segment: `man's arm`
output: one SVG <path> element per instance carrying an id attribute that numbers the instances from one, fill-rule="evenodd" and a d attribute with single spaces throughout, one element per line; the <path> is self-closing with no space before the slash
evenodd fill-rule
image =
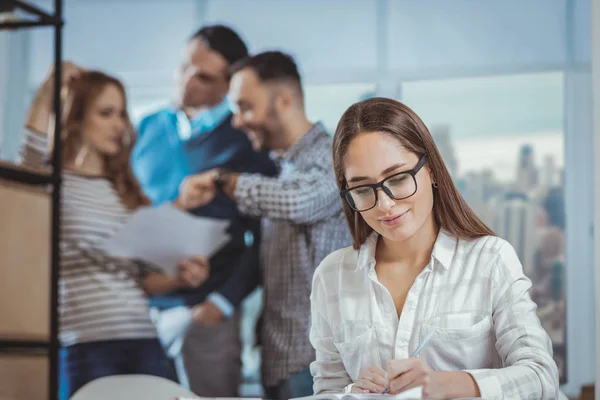
<path id="1" fill-rule="evenodd" d="M 260 265 L 259 261 L 260 251 L 260 220 L 254 219 L 247 219 L 247 223 L 248 231 L 252 232 L 253 240 L 251 246 L 247 247 L 241 258 L 241 262 L 236 267 L 232 275 L 218 291 L 224 297 L 236 308 L 242 303 L 244 299 L 254 291 L 260 285 Z"/>
<path id="2" fill-rule="evenodd" d="M 186 178 L 180 190 L 180 196 L 176 203 L 180 208 L 189 209 L 209 203 L 214 197 L 220 185 L 224 193 L 236 201 L 241 212 L 250 216 L 286 220 L 298 224 L 311 224 L 335 216 L 340 210 L 339 204 L 340 200 L 333 173 L 321 167 L 316 166 L 311 170 L 293 179 L 284 179 L 267 177 L 256 174 L 243 174 L 220 171 L 212 171 Z"/>
<path id="3" fill-rule="evenodd" d="M 236 201 L 241 212 L 250 216 L 286 220 L 296 224 L 310 224 L 324 220 L 334 216 L 340 212 L 340 199 L 332 166 L 330 148 L 324 146 L 311 155 L 312 162 L 303 166 L 302 171 L 296 171 L 296 175 L 284 179 L 280 178 L 267 177 L 257 174 L 238 173 L 220 170 L 214 170 L 186 178 L 180 190 L 180 198 L 183 207 L 189 209 L 197 206 L 206 204 L 212 200 L 220 186 L 224 193 Z"/>
<path id="4" fill-rule="evenodd" d="M 246 225 L 248 231 L 252 232 L 253 238 L 252 245 L 246 248 L 232 274 L 226 282 L 216 291 L 210 294 L 204 302 L 195 306 L 193 310 L 193 317 L 196 322 L 203 325 L 215 325 L 221 322 L 226 318 L 231 316 L 235 310 L 240 306 L 244 299 L 254 291 L 260 283 L 260 267 L 259 260 L 260 238 L 260 220 L 252 219 L 247 219 Z"/>
<path id="5" fill-rule="evenodd" d="M 198 323 L 211 325 L 219 323 L 225 318 L 230 317 L 248 295 L 253 292 L 260 282 L 259 248 L 260 240 L 260 220 L 249 218 L 243 218 L 244 229 L 252 234 L 253 241 L 247 248 L 232 272 L 232 274 L 222 287 L 210 294 L 205 302 L 196 306 L 193 313 L 195 319 Z M 271 176 L 277 175 L 277 167 L 267 151 L 255 152 L 248 141 L 246 148 L 243 156 L 238 157 L 238 163 L 231 165 L 234 169 Z M 180 197 L 174 203 L 179 208 L 186 209 L 185 205 L 181 204 Z"/>
<path id="6" fill-rule="evenodd" d="M 310 172 L 304 173 L 293 179 L 268 178 L 263 176 L 242 174 L 237 178 L 233 198 L 237 201 L 239 210 L 247 215 L 286 220 L 298 224 L 312 224 L 335 216 L 340 210 L 339 204 L 340 200 L 334 177 L 330 171 L 315 166 Z"/>

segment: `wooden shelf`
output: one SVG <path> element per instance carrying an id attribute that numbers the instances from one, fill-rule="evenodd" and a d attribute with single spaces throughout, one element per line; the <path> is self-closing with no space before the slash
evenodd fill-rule
<path id="1" fill-rule="evenodd" d="M 18 20 L 0 23 L 0 31 L 5 30 L 12 30 L 30 27 L 43 27 L 54 26 L 57 24 L 53 18 L 49 20 L 42 21 L 22 20 Z"/>
<path id="2" fill-rule="evenodd" d="M 2 4 L 2 11 L 6 13 L 10 13 L 10 15 L 7 19 L 0 21 L 0 30 L 12 30 L 22 28 L 48 26 L 57 27 L 62 26 L 62 21 L 44 10 L 29 2 L 15 0 L 11 0 L 8 4 Z M 34 19 L 25 19 L 14 14 L 17 10 L 25 13 L 29 16 L 36 18 Z"/>
<path id="3" fill-rule="evenodd" d="M 53 161 L 53 167 L 39 171 L 0 161 L 0 377 L 0 400 L 59 400 L 59 351 L 58 328 L 59 264 L 61 163 L 60 120 L 56 119 L 54 128 L 57 133 L 54 144 L 57 156 Z M 55 115 L 61 115 L 60 79 L 62 54 L 63 0 L 54 0 L 52 12 L 45 11 L 30 1 L 10 0 L 0 0 L 0 9 L 2 16 L 0 31 L 49 25 L 53 28 L 55 83 L 53 94 Z"/>
<path id="4" fill-rule="evenodd" d="M 31 185 L 48 185 L 53 183 L 54 179 L 52 174 L 50 168 L 42 170 L 43 169 L 37 169 L 29 168 L 16 164 L 3 161 L 0 161 L 0 179 Z"/>
<path id="5" fill-rule="evenodd" d="M 50 341 L 50 288 L 51 260 L 50 256 L 51 196 L 43 189 L 0 180 L 0 253 L 0 322 L 0 339 L 29 338 L 35 341 Z"/>
<path id="6" fill-rule="evenodd" d="M 48 384 L 49 362 L 47 357 L 36 357 L 17 355 L 6 355 L 0 354 L 0 400 L 48 400 Z"/>
<path id="7" fill-rule="evenodd" d="M 16 338 L 4 337 L 0 338 L 0 356 L 3 354 L 19 354 L 42 355 L 47 355 L 50 346 L 50 342 L 41 337 L 32 336 L 27 338 L 23 337 Z"/>

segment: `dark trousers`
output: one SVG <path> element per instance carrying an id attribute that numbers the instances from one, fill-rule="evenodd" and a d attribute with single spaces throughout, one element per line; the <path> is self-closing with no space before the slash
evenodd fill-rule
<path id="1" fill-rule="evenodd" d="M 277 386 L 265 388 L 265 398 L 272 400 L 287 400 L 293 398 L 309 396 L 313 395 L 313 378 L 308 368 L 292 375 L 288 378 L 280 382 Z"/>
<path id="2" fill-rule="evenodd" d="M 60 399 L 68 400 L 76 391 L 86 384 L 96 379 L 113 375 L 134 374 L 141 374 L 165 377 L 172 377 L 170 371 L 172 367 L 158 339 L 135 339 L 131 340 L 120 340 L 83 343 L 61 348 L 60 353 Z"/>

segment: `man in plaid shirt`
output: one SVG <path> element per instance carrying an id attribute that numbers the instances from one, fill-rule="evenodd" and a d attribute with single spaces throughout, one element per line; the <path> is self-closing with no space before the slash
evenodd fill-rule
<path id="1" fill-rule="evenodd" d="M 261 330 L 263 377 L 267 398 L 282 399 L 311 395 L 313 381 L 308 368 L 316 355 L 309 341 L 310 317 L 310 292 L 314 270 L 328 254 L 352 243 L 343 214 L 332 166 L 332 140 L 321 123 L 313 124 L 306 118 L 301 80 L 294 59 L 280 52 L 266 52 L 248 58 L 233 66 L 229 95 L 235 106 L 234 125 L 246 132 L 256 149 L 266 148 L 273 151 L 281 171 L 276 178 L 220 170 L 190 177 L 184 182 L 178 201 L 182 207 L 189 208 L 209 202 L 219 189 L 235 200 L 241 213 L 262 218 L 261 258 L 263 271 L 238 270 L 237 274 L 243 274 L 258 284 L 261 275 L 264 288 L 263 326 Z M 196 313 L 198 323 L 206 324 L 218 323 L 222 316 Z"/>

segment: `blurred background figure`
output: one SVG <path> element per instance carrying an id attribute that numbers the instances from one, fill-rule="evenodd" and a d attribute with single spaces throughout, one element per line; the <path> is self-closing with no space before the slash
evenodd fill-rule
<path id="1" fill-rule="evenodd" d="M 167 377 L 169 364 L 151 320 L 146 294 L 158 294 L 185 287 L 198 287 L 208 276 L 208 261 L 202 257 L 181 261 L 180 278 L 170 277 L 139 261 L 110 258 L 98 247 L 123 225 L 132 211 L 149 203 L 131 172 L 129 158 L 134 138 L 126 107 L 124 86 L 116 79 L 97 71 L 86 71 L 66 61 L 62 67 L 63 96 L 65 101 L 62 126 L 64 167 L 62 201 L 60 293 L 61 395 L 66 399 L 88 382 L 106 376 L 128 374 L 145 374 Z M 25 140 L 21 155 L 23 164 L 38 169 L 44 169 L 53 154 L 50 144 L 54 133 L 50 128 L 53 119 L 52 102 L 54 75 L 52 70 L 36 94 L 25 121 Z"/>
<path id="2" fill-rule="evenodd" d="M 247 56 L 246 45 L 234 30 L 221 25 L 201 27 L 188 41 L 177 75 L 177 94 L 175 103 L 145 116 L 139 124 L 138 141 L 132 153 L 133 169 L 154 205 L 175 200 L 179 192 L 179 187 L 186 176 L 215 168 L 226 168 L 238 172 L 275 174 L 275 167 L 267 153 L 254 151 L 247 137 L 231 125 L 232 116 L 226 96 L 229 86 L 229 65 Z M 258 253 L 259 221 L 242 216 L 228 197 L 220 193 L 211 203 L 191 211 L 196 215 L 230 220 L 229 233 L 232 238 L 229 244 L 219 251 L 211 260 L 211 274 L 208 282 L 199 289 L 181 290 L 164 297 L 153 299 L 152 303 L 159 311 L 183 305 L 190 306 L 203 303 L 195 312 L 205 318 L 220 321 L 224 317 L 226 322 L 218 324 L 195 325 L 186 330 L 185 337 L 175 341 L 169 352 L 174 359 L 179 381 L 199 395 L 214 397 L 237 397 L 242 374 L 239 305 L 245 296 L 239 293 L 249 293 L 247 280 L 231 277 L 236 268 L 257 269 Z M 258 240 L 246 245 L 246 231 Z M 162 323 L 160 311 L 156 322 Z"/>
<path id="3" fill-rule="evenodd" d="M 243 214 L 263 218 L 261 249 L 262 283 L 264 290 L 264 303 L 260 331 L 263 381 L 266 398 L 281 400 L 312 395 L 313 380 L 308 368 L 316 355 L 309 341 L 310 315 L 310 290 L 314 270 L 328 254 L 351 244 L 333 174 L 331 147 L 331 138 L 322 123 L 310 123 L 305 113 L 302 83 L 295 62 L 289 55 L 279 52 L 264 52 L 241 61 L 233 66 L 230 97 L 235 106 L 234 124 L 247 133 L 256 149 L 268 149 L 276 153 L 280 172 L 276 179 L 255 174 L 242 174 L 223 169 L 190 177 L 185 182 L 178 200 L 185 207 L 193 207 L 211 200 L 218 192 L 219 188 L 235 202 Z"/>

